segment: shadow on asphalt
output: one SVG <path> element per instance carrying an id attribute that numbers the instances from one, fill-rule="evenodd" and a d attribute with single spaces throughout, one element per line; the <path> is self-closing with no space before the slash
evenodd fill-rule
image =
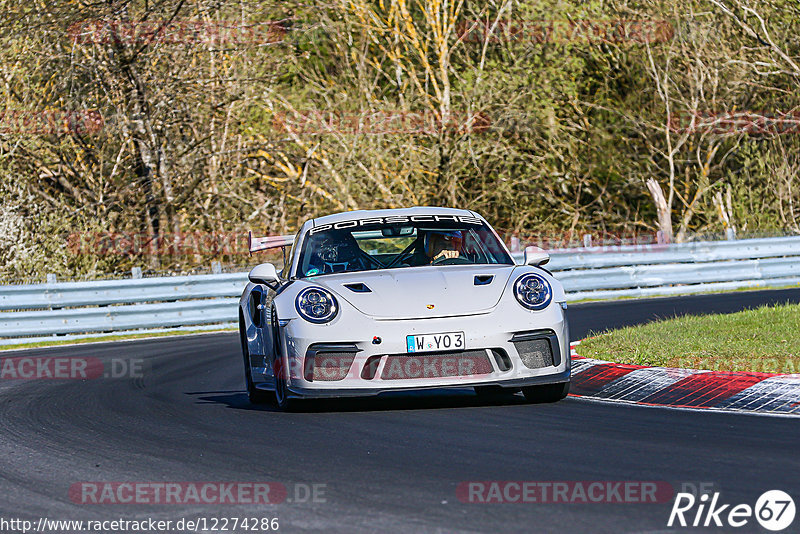
<path id="1" fill-rule="evenodd" d="M 521 394 L 498 394 L 486 397 L 478 397 L 470 388 L 461 390 L 433 390 L 425 392 L 388 392 L 375 397 L 304 400 L 297 411 L 304 413 L 367 412 L 466 408 L 500 406 L 513 406 L 529 404 Z M 274 404 L 251 404 L 245 392 L 219 391 L 221 392 L 189 392 L 185 394 L 196 398 L 196 404 L 220 404 L 237 410 L 281 412 Z"/>

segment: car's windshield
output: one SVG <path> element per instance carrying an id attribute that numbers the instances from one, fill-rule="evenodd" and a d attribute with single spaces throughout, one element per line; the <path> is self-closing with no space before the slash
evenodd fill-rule
<path id="1" fill-rule="evenodd" d="M 490 228 L 478 218 L 453 216 L 426 216 L 375 218 L 340 222 L 335 224 L 318 226 L 309 230 L 303 243 L 296 274 L 299 278 L 334 273 L 409 267 L 477 264 L 514 264 L 512 260 Z"/>

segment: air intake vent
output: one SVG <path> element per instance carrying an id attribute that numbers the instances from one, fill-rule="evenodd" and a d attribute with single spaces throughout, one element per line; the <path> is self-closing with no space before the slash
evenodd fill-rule
<path id="1" fill-rule="evenodd" d="M 547 338 L 513 342 L 524 365 L 530 369 L 537 369 L 553 365 L 553 358 L 551 348 Z"/>
<path id="2" fill-rule="evenodd" d="M 304 363 L 304 378 L 309 381 L 336 381 L 344 379 L 347 375 L 357 353 L 361 350 L 353 343 L 317 343 L 311 345 L 307 350 Z"/>
<path id="3" fill-rule="evenodd" d="M 344 286 L 354 292 L 359 293 L 367 293 L 371 292 L 371 289 L 363 283 L 351 283 L 349 284 L 344 284 Z"/>
<path id="4" fill-rule="evenodd" d="M 520 358 L 525 366 L 531 369 L 535 369 L 552 366 L 558 366 L 561 362 L 558 338 L 552 330 L 540 330 L 538 331 L 516 333 L 511 340 L 517 350 Z"/>
<path id="5" fill-rule="evenodd" d="M 312 357 L 305 360 L 304 373 L 306 380 L 311 381 L 336 381 L 344 379 L 347 375 L 352 365 L 356 353 L 342 352 L 319 352 Z"/>
<path id="6" fill-rule="evenodd" d="M 487 285 L 491 283 L 493 281 L 494 275 L 476 275 L 474 278 L 474 285 L 478 286 L 483 285 Z"/>

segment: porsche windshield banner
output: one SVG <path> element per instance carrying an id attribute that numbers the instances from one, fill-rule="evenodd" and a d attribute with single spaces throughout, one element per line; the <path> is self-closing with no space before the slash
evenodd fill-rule
<path id="1" fill-rule="evenodd" d="M 319 232 L 332 229 L 337 230 L 351 228 L 401 224 L 408 223 L 449 222 L 458 222 L 466 224 L 482 226 L 484 223 L 480 218 L 469 216 L 443 215 L 413 215 L 409 216 L 399 216 L 377 217 L 345 221 L 317 226 L 309 230 L 309 236 Z"/>

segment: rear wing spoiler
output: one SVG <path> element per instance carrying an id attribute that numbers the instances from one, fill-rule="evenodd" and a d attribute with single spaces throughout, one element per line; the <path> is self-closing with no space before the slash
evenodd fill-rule
<path id="1" fill-rule="evenodd" d="M 248 232 L 248 247 L 250 254 L 269 249 L 289 247 L 293 245 L 295 236 L 291 235 L 280 236 L 254 237 L 251 232 Z"/>

